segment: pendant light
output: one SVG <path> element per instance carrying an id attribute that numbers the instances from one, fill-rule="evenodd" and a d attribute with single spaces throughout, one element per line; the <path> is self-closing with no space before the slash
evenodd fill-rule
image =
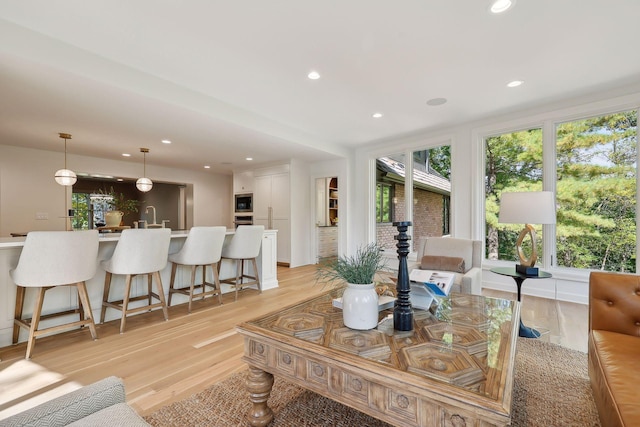
<path id="1" fill-rule="evenodd" d="M 146 176 L 146 154 L 150 150 L 147 148 L 140 148 L 140 150 L 143 154 L 144 169 L 143 170 L 143 177 L 139 178 L 136 182 L 136 186 L 139 191 L 143 192 L 147 192 L 151 190 L 153 186 L 153 182 L 148 178 Z"/>
<path id="2" fill-rule="evenodd" d="M 71 186 L 76 183 L 77 177 L 75 173 L 67 168 L 67 140 L 71 139 L 71 135 L 66 133 L 59 133 L 60 138 L 64 139 L 65 143 L 64 154 L 64 169 L 57 170 L 54 177 L 57 183 L 63 186 Z"/>

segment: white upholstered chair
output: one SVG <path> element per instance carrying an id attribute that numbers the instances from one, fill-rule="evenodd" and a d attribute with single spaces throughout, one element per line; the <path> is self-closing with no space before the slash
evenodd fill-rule
<path id="1" fill-rule="evenodd" d="M 162 308 L 165 320 L 168 320 L 168 312 L 161 280 L 160 271 L 167 265 L 171 233 L 171 229 L 127 229 L 123 230 L 112 256 L 109 260 L 102 261 L 101 266 L 106 271 L 101 316 L 101 323 L 105 321 L 106 308 L 116 309 L 122 311 L 120 333 L 124 333 L 127 315 L 142 311 L 148 311 L 158 307 Z M 125 275 L 125 288 L 123 298 L 118 300 L 109 301 L 112 274 Z M 147 294 L 131 297 L 131 286 L 132 278 L 137 275 L 147 275 Z M 129 302 L 147 300 L 147 304 L 133 308 L 129 307 Z M 152 284 L 154 278 L 157 286 L 157 293 L 152 292 Z M 160 302 L 153 303 L 153 298 Z"/>
<path id="2" fill-rule="evenodd" d="M 97 230 L 71 232 L 67 231 L 40 231 L 28 233 L 16 268 L 9 273 L 17 286 L 13 338 L 14 345 L 18 341 L 20 327 L 28 329 L 29 333 L 25 358 L 30 359 L 37 336 L 55 331 L 88 325 L 93 339 L 98 339 L 85 282 L 95 276 L 98 248 L 98 234 Z M 42 315 L 45 291 L 58 286 L 75 286 L 79 297 L 78 308 L 50 314 Z M 78 313 L 80 320 L 42 329 L 39 329 L 39 322 L 44 319 L 71 314 Z M 39 288 L 31 319 L 22 319 L 26 288 Z"/>
<path id="3" fill-rule="evenodd" d="M 455 275 L 454 285 L 451 291 L 480 295 L 482 291 L 482 272 L 481 268 L 482 258 L 482 242 L 478 240 L 448 237 L 420 237 L 418 241 L 416 249 L 417 253 L 417 267 L 419 268 L 424 256 L 439 257 L 462 258 L 464 261 L 464 272 L 454 271 Z"/>
<path id="4" fill-rule="evenodd" d="M 189 295 L 188 312 L 191 313 L 193 297 L 204 298 L 208 295 L 218 295 L 219 304 L 222 304 L 221 292 L 217 266 L 221 258 L 222 249 L 226 233 L 226 227 L 222 226 L 215 227 L 191 227 L 183 246 L 179 252 L 169 255 L 168 259 L 172 264 L 168 303 L 171 307 L 172 295 L 176 293 Z M 175 288 L 175 277 L 179 265 L 191 266 L 190 287 Z M 197 266 L 202 266 L 202 284 L 195 285 Z M 212 267 L 213 284 L 206 281 L 207 266 Z M 203 289 L 198 294 L 194 293 L 196 289 Z M 207 291 L 206 286 L 213 288 Z"/>
<path id="5" fill-rule="evenodd" d="M 264 231 L 264 226 L 260 225 L 242 225 L 237 227 L 235 233 L 229 242 L 224 245 L 222 251 L 222 259 L 228 259 L 235 260 L 236 264 L 236 276 L 219 281 L 230 284 L 235 285 L 235 300 L 237 301 L 238 295 L 238 291 L 244 287 L 256 285 L 260 293 L 262 292 L 257 263 L 256 259 L 260 252 Z M 245 272 L 244 265 L 244 261 L 251 261 L 253 269 L 254 277 Z M 246 283 L 243 279 L 249 279 Z"/>

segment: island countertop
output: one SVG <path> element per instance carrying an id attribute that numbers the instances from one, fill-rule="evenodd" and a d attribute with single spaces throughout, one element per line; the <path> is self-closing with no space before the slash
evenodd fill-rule
<path id="1" fill-rule="evenodd" d="M 24 242 L 27 237 L 21 236 L 23 237 L 0 237 L 0 248 L 5 248 L 20 247 L 24 246 Z M 99 233 L 99 240 L 104 242 L 109 241 L 118 241 L 121 233 Z M 188 230 L 172 230 L 171 234 L 171 238 L 182 237 L 186 237 L 188 234 Z M 227 235 L 233 234 L 236 232 L 232 229 L 227 229 Z"/>

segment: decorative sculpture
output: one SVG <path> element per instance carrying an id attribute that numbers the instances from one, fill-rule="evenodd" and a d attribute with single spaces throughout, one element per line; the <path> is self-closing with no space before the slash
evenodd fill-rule
<path id="1" fill-rule="evenodd" d="M 397 292 L 397 298 L 394 307 L 393 317 L 394 321 L 394 329 L 400 331 L 409 331 L 413 330 L 413 312 L 410 300 L 410 286 L 407 262 L 407 256 L 409 253 L 409 243 L 410 237 L 406 232 L 408 228 L 413 223 L 406 221 L 404 222 L 394 222 L 393 225 L 398 229 L 399 233 L 395 238 L 397 241 L 397 250 L 399 262 L 397 282 L 396 286 Z"/>

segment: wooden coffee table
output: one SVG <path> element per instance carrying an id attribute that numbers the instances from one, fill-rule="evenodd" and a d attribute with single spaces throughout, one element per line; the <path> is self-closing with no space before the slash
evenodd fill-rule
<path id="1" fill-rule="evenodd" d="M 506 426 L 510 424 L 515 355 L 520 313 L 520 302 L 456 293 L 442 300 L 436 311 L 414 310 L 414 330 L 409 332 L 394 331 L 392 319 L 369 331 L 358 331 L 343 327 L 341 310 L 332 307 L 332 298 L 337 296 L 338 290 L 323 295 L 242 324 L 236 328 L 244 337 L 244 361 L 250 366 L 247 385 L 252 404 L 248 414 L 249 423 L 253 426 L 266 426 L 274 417 L 266 402 L 272 389 L 274 375 L 394 425 L 421 426 Z M 385 318 L 392 310 L 380 312 L 380 319 Z"/>

